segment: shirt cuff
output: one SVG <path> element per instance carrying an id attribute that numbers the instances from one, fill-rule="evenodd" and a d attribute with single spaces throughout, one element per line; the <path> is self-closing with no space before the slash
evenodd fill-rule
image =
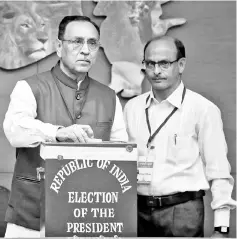
<path id="1" fill-rule="evenodd" d="M 46 142 L 57 142 L 56 138 L 56 134 L 58 129 L 64 127 L 62 126 L 49 125 L 51 126 L 47 127 L 47 135 Z"/>
<path id="2" fill-rule="evenodd" d="M 214 210 L 214 227 L 218 227 L 223 226 L 229 227 L 230 213 L 230 209 L 225 207 L 226 208 L 222 208 Z"/>

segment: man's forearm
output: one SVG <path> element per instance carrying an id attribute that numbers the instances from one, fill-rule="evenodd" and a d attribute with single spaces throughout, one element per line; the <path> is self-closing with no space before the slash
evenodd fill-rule
<path id="1" fill-rule="evenodd" d="M 41 142 L 51 142 L 56 141 L 56 132 L 59 127 L 51 124 L 47 124 L 35 119 L 28 119 L 24 121 L 24 119 L 20 120 L 19 123 L 15 123 L 11 120 L 7 118 L 4 121 L 3 126 L 5 134 L 10 143 L 13 147 L 34 147 L 38 146 Z"/>
<path id="2" fill-rule="evenodd" d="M 231 177 L 228 179 L 214 179 L 212 182 L 211 188 L 213 200 L 211 204 L 211 206 L 214 211 L 214 227 L 225 226 L 229 227 L 230 215 L 230 209 L 236 208 L 237 202 L 231 198 L 232 191 L 233 187 L 233 178 Z"/>

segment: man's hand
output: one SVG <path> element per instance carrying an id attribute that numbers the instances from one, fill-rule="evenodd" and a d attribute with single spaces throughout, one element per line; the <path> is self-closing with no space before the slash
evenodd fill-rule
<path id="1" fill-rule="evenodd" d="M 219 232 L 214 231 L 211 237 L 212 238 L 227 238 L 228 236 L 228 234 L 224 234 Z"/>
<path id="2" fill-rule="evenodd" d="M 56 134 L 56 139 L 61 142 L 68 142 L 68 141 L 85 143 L 89 141 L 89 139 L 93 138 L 94 136 L 94 135 L 93 131 L 89 125 L 83 125 L 75 124 L 68 127 L 63 128 L 59 128 Z"/>

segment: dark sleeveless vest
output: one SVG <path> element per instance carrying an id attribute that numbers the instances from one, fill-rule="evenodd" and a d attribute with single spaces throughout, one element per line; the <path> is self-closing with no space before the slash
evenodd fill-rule
<path id="1" fill-rule="evenodd" d="M 115 92 L 108 87 L 94 80 L 87 76 L 82 82 L 79 90 L 77 90 L 77 82 L 71 79 L 65 75 L 57 64 L 51 71 L 45 72 L 26 79 L 35 97 L 37 104 L 37 119 L 43 122 L 66 127 L 75 124 L 87 124 L 91 126 L 93 130 L 95 138 L 99 138 L 105 141 L 110 140 L 110 133 L 114 118 L 116 102 Z M 12 181 L 12 186 L 11 193 L 6 215 L 6 221 L 28 228 L 36 230 L 40 230 L 40 184 L 37 178 L 36 168 L 40 167 L 44 167 L 44 160 L 40 157 L 39 152 L 40 147 L 33 148 L 16 148 L 16 161 L 14 173 Z"/>

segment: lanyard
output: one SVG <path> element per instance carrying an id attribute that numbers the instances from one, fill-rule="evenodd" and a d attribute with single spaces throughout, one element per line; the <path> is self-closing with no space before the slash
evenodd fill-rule
<path id="1" fill-rule="evenodd" d="M 59 80 L 55 74 L 54 74 L 52 70 L 51 69 L 51 73 L 53 77 L 59 91 L 64 103 L 66 109 L 69 116 L 73 123 L 74 125 L 76 122 L 75 116 L 74 118 L 70 111 L 68 105 L 66 101 L 60 85 L 58 81 L 59 81 Z M 81 104 L 80 111 L 78 113 L 79 115 L 82 110 L 84 106 L 86 99 L 89 87 L 89 83 L 86 89 L 85 96 L 84 94 L 83 100 Z"/>
<path id="2" fill-rule="evenodd" d="M 149 137 L 147 144 L 147 149 L 154 138 L 159 132 L 171 117 L 177 110 L 179 108 L 175 107 L 172 111 L 166 118 L 161 125 L 157 128 L 155 132 L 151 135 L 151 128 L 149 118 L 148 112 L 148 108 L 145 109 L 146 116 L 146 120 L 150 136 Z M 185 86 L 183 90 L 181 103 L 182 104 L 186 93 L 186 89 Z M 151 95 L 149 95 L 146 100 L 146 102 L 147 102 L 150 96 Z"/>

